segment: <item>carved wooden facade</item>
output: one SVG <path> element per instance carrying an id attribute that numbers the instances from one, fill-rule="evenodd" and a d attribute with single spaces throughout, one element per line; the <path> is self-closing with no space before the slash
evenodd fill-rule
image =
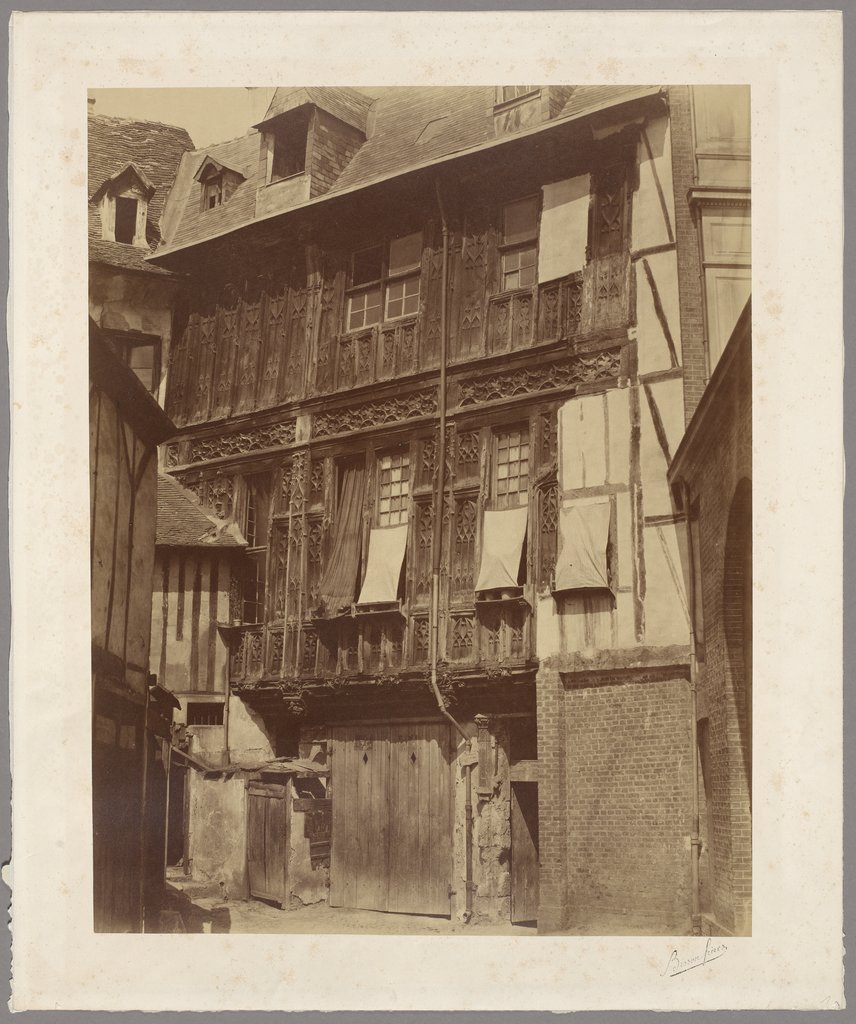
<path id="1" fill-rule="evenodd" d="M 338 231 L 304 226 L 299 244 L 266 247 L 264 260 L 249 244 L 240 257 L 231 249 L 190 277 L 194 282 L 183 332 L 171 355 L 167 409 L 185 434 L 166 448 L 166 467 L 218 513 L 246 526 L 248 479 L 264 473 L 271 491 L 263 565 L 264 604 L 258 621 L 244 621 L 247 602 L 237 592 L 233 601 L 231 677 L 235 684 L 277 683 L 281 688 L 338 680 L 425 675 L 429 658 L 429 619 L 434 513 L 443 256 L 433 188 L 408 198 L 407 228 L 421 234 L 422 256 L 417 268 L 419 308 L 397 317 L 386 317 L 352 330 L 352 310 L 354 252 L 366 243 L 395 236 L 395 213 L 406 201 L 394 193 L 374 235 L 359 231 L 357 215 Z M 558 521 L 556 409 L 567 395 L 623 385 L 632 371 L 633 306 L 630 235 L 635 148 L 612 149 L 603 167 L 592 167 L 586 264 L 573 273 L 504 290 L 502 204 L 518 198 L 511 184 L 486 198 L 484 188 L 460 191 L 451 216 L 448 256 L 448 453 L 442 536 L 439 657 L 446 672 L 480 675 L 530 673 L 536 663 L 535 598 L 549 588 L 556 562 Z M 380 614 L 320 615 L 319 587 L 330 556 L 343 463 L 356 457 L 364 468 L 360 580 L 365 572 L 370 529 L 378 524 L 378 458 L 392 451 L 408 459 L 407 544 L 399 609 Z M 529 507 L 519 599 L 491 603 L 475 601 L 485 511 L 496 507 L 496 438 L 512 427 L 529 448 L 528 476 L 519 500 Z M 516 189 L 525 196 L 541 189 L 534 161 Z"/>

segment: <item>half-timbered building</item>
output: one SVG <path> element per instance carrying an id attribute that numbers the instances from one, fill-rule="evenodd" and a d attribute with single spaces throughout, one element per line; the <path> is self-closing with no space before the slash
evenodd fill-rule
<path id="1" fill-rule="evenodd" d="M 712 342 L 705 324 L 746 277 L 748 180 L 731 173 L 748 166 L 748 133 L 714 91 L 672 87 L 518 87 L 277 89 L 265 118 L 243 137 L 184 155 L 162 223 L 168 227 L 150 265 L 187 275 L 188 301 L 168 359 L 166 406 L 181 432 L 165 449 L 165 469 L 204 507 L 236 525 L 246 539 L 215 625 L 229 652 L 227 692 L 265 729 L 272 751 L 312 758 L 329 768 L 333 818 L 328 897 L 333 906 L 531 922 L 543 930 L 688 931 L 699 923 L 693 900 L 694 850 L 690 645 L 680 511 L 674 509 L 665 472 L 708 377 Z M 156 599 L 167 622 L 186 593 L 164 568 Z M 709 119 L 713 165 L 699 159 L 702 112 Z M 710 165 L 733 176 L 718 194 L 704 182 Z M 703 224 L 707 291 L 701 295 L 699 254 Z M 210 603 L 193 605 L 211 630 Z M 729 277 L 710 253 L 738 268 Z"/>

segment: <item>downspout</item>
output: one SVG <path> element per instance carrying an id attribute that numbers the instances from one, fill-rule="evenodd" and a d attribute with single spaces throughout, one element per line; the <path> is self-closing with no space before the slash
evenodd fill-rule
<path id="1" fill-rule="evenodd" d="M 696 578 L 695 554 L 692 537 L 689 488 L 686 482 L 681 482 L 681 499 L 685 516 L 686 544 L 689 566 L 690 654 L 691 736 L 692 791 L 691 799 L 691 909 L 692 931 L 694 935 L 701 935 L 699 864 L 701 843 L 700 835 L 698 749 L 697 700 L 697 662 L 695 624 L 697 615 L 695 582 Z"/>
<path id="2" fill-rule="evenodd" d="M 470 738 L 460 724 L 449 712 L 437 681 L 437 669 L 439 646 L 439 581 L 442 556 L 442 537 L 445 483 L 446 451 L 447 348 L 448 342 L 447 312 L 449 232 L 438 178 L 435 184 L 442 229 L 442 246 L 440 344 L 440 372 L 438 402 L 439 433 L 437 455 L 437 476 L 434 493 L 432 551 L 430 652 L 430 683 L 441 715 L 448 720 L 469 748 L 471 744 Z M 472 764 L 469 759 L 464 766 L 465 778 L 465 907 L 463 918 L 465 924 L 471 920 L 473 908 L 473 837 Z"/>

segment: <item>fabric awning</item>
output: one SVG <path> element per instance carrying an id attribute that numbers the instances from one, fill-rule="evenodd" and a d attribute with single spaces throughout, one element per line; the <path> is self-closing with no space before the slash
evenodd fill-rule
<path id="1" fill-rule="evenodd" d="M 560 509 L 559 555 L 557 559 L 554 592 L 582 589 L 610 589 L 607 561 L 607 550 L 611 513 L 610 501 L 594 502 Z"/>
<path id="2" fill-rule="evenodd" d="M 523 545 L 526 535 L 528 511 L 527 504 L 516 508 L 485 512 L 483 526 L 481 563 L 475 588 L 476 592 L 503 588 L 517 588 Z"/>
<path id="3" fill-rule="evenodd" d="M 357 605 L 397 602 L 400 578 L 406 550 L 408 526 L 405 524 L 392 527 L 373 528 L 370 533 L 367 568 Z"/>

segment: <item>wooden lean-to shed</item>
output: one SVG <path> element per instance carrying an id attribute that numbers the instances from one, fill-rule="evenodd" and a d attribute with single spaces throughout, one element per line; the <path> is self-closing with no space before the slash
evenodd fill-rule
<path id="1" fill-rule="evenodd" d="M 311 760 L 281 759 L 264 764 L 246 782 L 247 868 L 249 896 L 279 904 L 283 909 L 326 900 L 329 886 L 330 843 L 332 815 L 328 783 L 329 771 Z"/>

